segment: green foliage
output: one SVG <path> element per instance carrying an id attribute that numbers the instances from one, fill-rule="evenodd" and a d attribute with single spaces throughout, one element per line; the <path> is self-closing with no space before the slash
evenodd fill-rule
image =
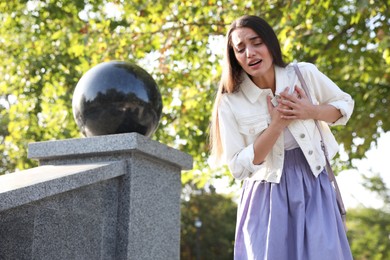
<path id="1" fill-rule="evenodd" d="M 359 260 L 371 259 L 374 260 L 390 259 L 390 245 L 389 241 L 390 231 L 390 213 L 379 209 L 363 208 L 358 209 L 353 209 L 348 211 L 348 224 L 349 230 L 347 234 L 349 239 L 350 244 L 354 259 Z"/>
<path id="2" fill-rule="evenodd" d="M 280 40 L 286 61 L 299 60 L 314 63 L 355 99 L 355 112 L 347 126 L 334 129 L 338 140 L 349 155 L 349 160 L 345 166 L 342 161 L 336 161 L 340 167 L 350 167 L 352 159 L 360 159 L 371 146 L 375 144 L 381 132 L 390 130 L 389 108 L 390 68 L 389 4 L 385 1 L 359 0 L 254 1 L 250 0 L 204 1 L 199 0 L 185 1 L 171 0 L 144 1 L 92 0 L 10 0 L 0 2 L 0 146 L 0 174 L 34 166 L 36 162 L 27 159 L 27 144 L 32 142 L 79 137 L 79 132 L 72 115 L 71 102 L 73 91 L 80 77 L 93 66 L 104 61 L 115 60 L 133 61 L 151 73 L 160 87 L 164 105 L 161 123 L 153 139 L 191 154 L 194 158 L 194 169 L 183 174 L 183 183 L 193 183 L 201 187 L 212 178 L 218 178 L 227 173 L 226 169 L 210 170 L 207 165 L 208 149 L 207 140 L 211 109 L 221 71 L 220 62 L 224 47 L 222 41 L 228 26 L 236 18 L 244 14 L 254 14 L 264 17 L 275 29 Z M 231 248 L 232 227 L 233 219 L 232 206 L 224 199 L 215 194 L 202 194 L 183 202 L 183 223 L 182 236 L 186 242 L 182 247 L 183 254 L 193 257 L 194 217 L 200 216 L 204 223 L 201 237 L 203 254 L 225 253 L 231 257 L 231 251 L 219 252 L 219 248 Z M 388 236 L 389 232 L 388 213 L 366 210 L 348 213 L 352 222 L 351 235 L 353 251 L 362 258 L 355 259 L 389 259 Z"/>
<path id="3" fill-rule="evenodd" d="M 182 200 L 181 207 L 181 259 L 196 259 L 197 253 L 197 231 L 195 225 L 196 218 L 202 221 L 202 225 L 199 230 L 199 244 L 201 259 L 233 259 L 233 248 L 235 229 L 235 224 L 237 208 L 236 204 L 229 196 L 217 194 L 212 190 L 209 193 L 202 189 L 189 192 L 189 196 Z"/>
<path id="4" fill-rule="evenodd" d="M 371 259 L 375 260 L 390 259 L 390 199 L 390 191 L 379 175 L 375 175 L 372 177 L 362 176 L 365 180 L 364 186 L 372 192 L 376 193 L 383 202 L 384 206 L 380 209 L 368 208 L 362 208 L 350 209 L 347 216 L 348 236 L 354 259 L 359 260 Z"/>
<path id="5" fill-rule="evenodd" d="M 244 14 L 261 15 L 273 25 L 280 39 L 284 55 L 288 62 L 294 59 L 312 62 L 344 89 L 353 95 L 356 102 L 355 113 L 347 127 L 333 129 L 350 157 L 347 165 L 351 166 L 351 159 L 362 158 L 371 145 L 375 144 L 381 130 L 386 131 L 390 129 L 389 110 L 390 50 L 388 5 L 383 1 L 332 1 L 328 0 L 314 1 L 235 1 L 198 0 L 188 1 L 134 1 L 130 2 L 102 0 L 39 0 L 21 1 L 12 0 L 0 3 L 0 13 L 0 105 L 9 102 L 7 106 L 1 105 L 0 135 L 1 173 L 9 172 L 34 166 L 36 162 L 27 159 L 27 144 L 31 142 L 79 137 L 80 135 L 72 115 L 71 102 L 73 91 L 80 77 L 89 69 L 99 63 L 110 60 L 133 61 L 147 70 L 156 79 L 163 97 L 164 108 L 161 123 L 153 138 L 161 142 L 191 154 L 195 160 L 194 170 L 187 172 L 183 175 L 183 182 L 193 181 L 201 187 L 210 179 L 226 174 L 226 170 L 211 171 L 207 166 L 208 148 L 207 140 L 211 109 L 221 71 L 220 63 L 224 46 L 222 40 L 230 23 L 236 18 Z"/>

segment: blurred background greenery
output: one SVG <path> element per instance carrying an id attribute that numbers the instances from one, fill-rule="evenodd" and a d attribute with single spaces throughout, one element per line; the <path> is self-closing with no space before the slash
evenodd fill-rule
<path id="1" fill-rule="evenodd" d="M 347 126 L 333 129 L 345 153 L 345 158 L 338 157 L 332 162 L 338 171 L 356 168 L 355 162 L 365 157 L 366 152 L 376 145 L 380 136 L 390 130 L 389 106 L 390 78 L 390 13 L 388 1 L 357 0 L 256 1 L 244 0 L 205 1 L 197 0 L 126 1 L 122 0 L 10 0 L 0 2 L 0 175 L 36 166 L 36 162 L 27 159 L 27 146 L 30 142 L 81 137 L 73 118 L 71 103 L 73 91 L 79 79 L 88 69 L 104 61 L 119 60 L 134 62 L 149 72 L 159 85 L 164 105 L 162 119 L 154 139 L 194 156 L 194 169 L 183 173 L 182 227 L 181 254 L 183 259 L 232 259 L 237 191 L 238 183 L 234 182 L 225 168 L 211 169 L 208 165 L 208 131 L 211 109 L 221 71 L 221 60 L 224 46 L 223 40 L 229 24 L 242 14 L 254 14 L 265 18 L 274 28 L 280 40 L 284 57 L 289 62 L 294 60 L 312 62 L 355 99 L 355 112 Z M 383 208 L 359 207 L 348 210 L 349 238 L 355 259 L 390 259 L 390 217 L 389 190 L 380 175 L 373 174 L 365 178 L 365 187 L 383 199 Z M 217 193 L 215 187 L 220 180 L 226 180 L 226 188 L 232 192 Z M 196 229 L 195 220 L 201 220 L 202 225 Z"/>

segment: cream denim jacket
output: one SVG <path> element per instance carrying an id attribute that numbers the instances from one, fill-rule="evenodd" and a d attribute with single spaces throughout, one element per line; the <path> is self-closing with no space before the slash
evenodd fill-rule
<path id="1" fill-rule="evenodd" d="M 279 183 L 283 169 L 284 157 L 284 138 L 283 133 L 278 139 L 263 163 L 259 165 L 253 165 L 254 153 L 253 142 L 269 126 L 271 119 L 267 105 L 267 96 L 273 96 L 271 89 L 260 89 L 253 83 L 247 74 L 243 73 L 239 91 L 232 93 L 223 94 L 218 109 L 218 113 L 223 150 L 223 159 L 236 179 L 244 179 L 248 178 L 252 180 Z M 339 109 L 343 116 L 331 125 L 345 125 L 353 112 L 354 102 L 350 95 L 344 92 L 326 76 L 317 69 L 312 63 L 298 63 L 299 67 L 311 93 L 311 97 L 316 104 L 329 104 Z M 326 163 L 320 142 L 321 138 L 313 120 L 294 120 L 288 127 L 304 154 L 313 173 L 316 177 L 321 173 Z M 282 92 L 287 86 L 291 86 L 295 77 L 295 72 L 292 64 L 284 68 L 275 66 L 276 94 Z M 330 159 L 338 152 L 338 145 L 326 122 L 320 122 Z M 301 87 L 299 80 L 297 86 Z"/>

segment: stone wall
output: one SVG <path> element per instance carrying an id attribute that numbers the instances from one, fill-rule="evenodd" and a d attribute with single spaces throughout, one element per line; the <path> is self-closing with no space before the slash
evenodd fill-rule
<path id="1" fill-rule="evenodd" d="M 0 176 L 0 259 L 149 259 L 180 259 L 180 217 L 181 171 L 192 169 L 192 158 L 186 154 L 149 139 L 136 133 L 130 133 L 66 140 L 34 143 L 29 145 L 29 158 L 39 160 L 39 167 L 11 174 Z"/>

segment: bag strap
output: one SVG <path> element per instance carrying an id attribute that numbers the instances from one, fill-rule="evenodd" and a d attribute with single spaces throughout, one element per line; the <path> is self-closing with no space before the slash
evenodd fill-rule
<path id="1" fill-rule="evenodd" d="M 343 220 L 345 230 L 347 230 L 345 225 L 346 217 L 346 211 L 341 195 L 335 176 L 330 164 L 328 156 L 328 152 L 325 144 L 322 131 L 319 124 L 318 120 L 314 120 L 316 126 L 319 132 L 321 139 L 321 147 L 324 153 L 326 161 L 326 171 L 327 169 L 329 179 L 333 185 L 335 189 L 336 193 L 336 198 L 338 206 L 341 216 Z M 310 92 L 297 64 L 294 61 L 293 66 L 297 75 L 306 94 L 311 102 L 313 104 L 313 100 L 311 96 Z"/>

